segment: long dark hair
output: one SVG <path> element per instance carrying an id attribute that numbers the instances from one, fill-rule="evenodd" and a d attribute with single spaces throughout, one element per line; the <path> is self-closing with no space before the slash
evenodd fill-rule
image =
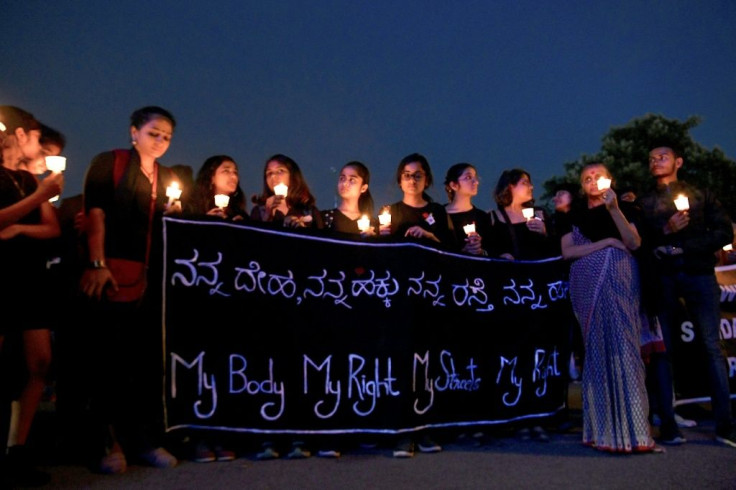
<path id="1" fill-rule="evenodd" d="M 447 171 L 444 182 L 445 190 L 448 197 L 448 201 L 451 202 L 453 201 L 455 195 L 455 191 L 450 187 L 450 183 L 459 183 L 459 178 L 463 173 L 466 169 L 470 168 L 477 171 L 477 170 L 472 164 L 464 162 L 453 164 Z"/>
<path id="2" fill-rule="evenodd" d="M 358 175 L 362 180 L 364 185 L 368 185 L 368 188 L 365 192 L 361 193 L 358 202 L 358 206 L 361 214 L 366 214 L 369 216 L 373 216 L 374 208 L 374 202 L 370 190 L 370 172 L 366 165 L 358 161 L 352 161 L 345 164 L 342 168 L 351 167 L 355 169 Z"/>
<path id="3" fill-rule="evenodd" d="M 266 175 L 266 170 L 270 161 L 275 161 L 285 166 L 289 171 L 289 187 L 286 202 L 288 207 L 305 210 L 315 206 L 316 200 L 312 194 L 300 169 L 296 162 L 288 156 L 281 154 L 276 154 L 267 159 L 264 165 L 263 176 L 263 189 L 260 195 L 253 196 L 252 201 L 254 204 L 263 205 L 270 196 L 274 195 L 274 192 L 269 188 Z"/>
<path id="4" fill-rule="evenodd" d="M 205 160 L 197 175 L 192 196 L 190 211 L 194 214 L 205 214 L 211 209 L 215 207 L 214 198 L 215 193 L 212 181 L 217 169 L 225 162 L 229 161 L 234 163 L 237 169 L 237 164 L 233 158 L 227 155 L 214 155 Z M 229 204 L 225 211 L 228 217 L 246 214 L 245 203 L 245 196 L 239 182 L 236 189 L 230 196 Z"/>
<path id="5" fill-rule="evenodd" d="M 167 110 L 157 106 L 146 106 L 133 112 L 130 117 L 130 125 L 138 129 L 139 129 L 150 121 L 156 119 L 164 119 L 169 121 L 173 130 L 176 125 L 175 117 Z"/>

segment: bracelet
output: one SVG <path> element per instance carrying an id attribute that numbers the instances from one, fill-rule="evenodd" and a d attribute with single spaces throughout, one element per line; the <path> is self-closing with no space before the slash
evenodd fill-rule
<path id="1" fill-rule="evenodd" d="M 88 265 L 88 268 L 95 269 L 102 269 L 107 268 L 106 264 L 104 260 L 93 260 L 95 261 L 90 261 Z"/>

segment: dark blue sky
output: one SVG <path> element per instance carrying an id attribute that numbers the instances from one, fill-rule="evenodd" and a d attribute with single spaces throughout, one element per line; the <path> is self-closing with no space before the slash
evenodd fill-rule
<path id="1" fill-rule="evenodd" d="M 412 151 L 427 155 L 437 180 L 429 194 L 444 203 L 442 181 L 447 167 L 462 160 L 476 164 L 483 179 L 477 205 L 490 209 L 492 189 L 502 169 L 520 166 L 530 171 L 536 184 L 563 172 L 563 163 L 597 151 L 606 131 L 650 112 L 681 120 L 696 114 L 704 119 L 692 135 L 708 149 L 719 145 L 731 159 L 736 155 L 736 2 L 730 1 L 432 1 L 258 1 L 54 2 L 27 0 L 5 4 L 0 20 L 3 54 L 0 103 L 22 106 L 68 137 L 66 195 L 81 191 L 84 170 L 93 156 L 104 150 L 128 146 L 128 117 L 133 110 L 152 103 L 173 111 L 178 123 L 172 146 L 162 160 L 165 165 L 188 164 L 196 171 L 211 154 L 229 154 L 239 163 L 243 188 L 248 195 L 260 191 L 264 161 L 273 153 L 285 153 L 298 161 L 322 209 L 334 206 L 336 171 L 348 160 L 361 160 L 373 170 L 371 188 L 378 205 L 401 199 L 393 177 L 398 160 Z"/>

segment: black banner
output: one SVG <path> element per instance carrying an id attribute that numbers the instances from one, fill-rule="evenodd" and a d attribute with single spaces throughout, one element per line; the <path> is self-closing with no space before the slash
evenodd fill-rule
<path id="1" fill-rule="evenodd" d="M 402 432 L 420 428 L 502 423 L 521 418 L 552 415 L 565 405 L 571 316 L 563 263 L 558 259 L 539 262 L 512 262 L 450 254 L 415 244 L 340 240 L 318 235 L 212 221 L 164 220 L 164 254 L 165 416 L 168 430 L 186 427 L 249 432 L 283 433 Z"/>

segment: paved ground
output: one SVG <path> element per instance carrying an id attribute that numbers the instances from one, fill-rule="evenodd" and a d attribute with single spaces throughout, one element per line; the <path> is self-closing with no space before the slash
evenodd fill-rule
<path id="1" fill-rule="evenodd" d="M 706 405 L 691 405 L 677 409 L 681 414 L 698 419 L 698 427 L 683 430 L 689 443 L 678 447 L 668 447 L 666 454 L 610 455 L 582 446 L 579 428 L 563 433 L 554 433 L 550 443 L 517 440 L 513 437 L 494 438 L 481 447 L 474 446 L 471 439 L 451 440 L 440 454 L 417 454 L 413 459 L 395 460 L 387 448 L 359 449 L 345 453 L 340 459 L 323 459 L 256 461 L 249 452 L 232 462 L 207 464 L 182 461 L 175 469 L 161 470 L 140 466 L 131 466 L 126 474 L 113 476 L 95 474 L 83 465 L 50 463 L 43 468 L 52 474 L 52 487 L 57 488 L 247 488 L 265 489 L 296 488 L 312 489 L 355 488 L 502 488 L 566 489 L 585 488 L 627 489 L 678 488 L 736 489 L 736 449 L 724 447 L 713 440 L 713 428 Z M 574 386 L 571 390 L 571 421 L 580 422 L 578 392 Z"/>

